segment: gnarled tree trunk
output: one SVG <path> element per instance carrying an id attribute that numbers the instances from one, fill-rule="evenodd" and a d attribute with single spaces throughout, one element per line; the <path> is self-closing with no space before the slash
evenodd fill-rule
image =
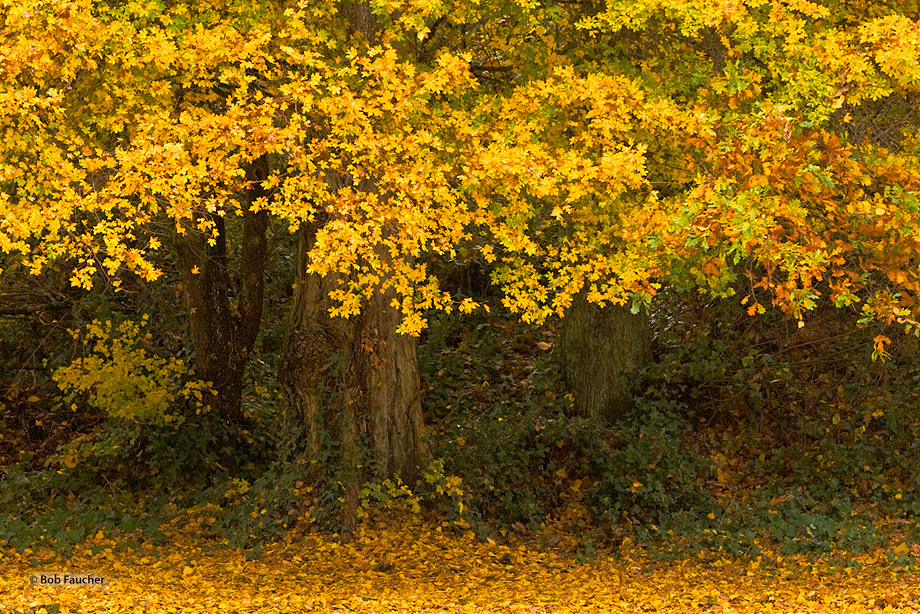
<path id="1" fill-rule="evenodd" d="M 324 277 L 307 273 L 308 257 L 321 221 L 300 227 L 297 280 L 289 325 L 280 360 L 279 377 L 288 399 L 288 420 L 299 423 L 302 434 L 301 453 L 311 462 L 329 453 L 323 446 L 331 443 L 337 447 L 344 472 L 355 476 L 351 484 L 345 484 L 345 502 L 342 519 L 343 525 L 353 525 L 359 484 L 375 467 L 388 477 L 399 477 L 410 485 L 415 480 L 424 454 L 419 372 L 414 337 L 396 334 L 400 314 L 391 305 L 392 293 L 378 294 L 364 304 L 360 315 L 347 319 L 329 317 L 329 291 L 336 287 L 341 278 L 332 275 Z M 317 464 L 309 463 L 311 477 L 316 477 Z"/>
<path id="2" fill-rule="evenodd" d="M 632 386 L 639 372 L 651 359 L 651 337 L 648 317 L 644 310 L 635 315 L 631 313 L 629 305 L 608 305 L 603 308 L 588 302 L 582 294 L 576 297 L 563 319 L 558 343 L 567 383 L 574 392 L 576 411 L 585 416 L 600 416 L 613 421 L 624 415 L 632 406 Z"/>

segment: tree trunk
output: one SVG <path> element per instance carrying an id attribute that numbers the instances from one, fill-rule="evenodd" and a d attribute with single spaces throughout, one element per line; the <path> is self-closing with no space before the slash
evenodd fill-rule
<path id="1" fill-rule="evenodd" d="M 297 274 L 291 317 L 280 360 L 279 378 L 288 398 L 288 432 L 296 432 L 296 425 L 301 425 L 302 452 L 310 462 L 331 456 L 327 445 L 338 449 L 339 475 L 351 476 L 345 487 L 344 502 L 340 522 L 345 527 L 353 527 L 358 501 L 358 489 L 362 481 L 374 476 L 374 470 L 389 478 L 398 477 L 411 486 L 415 481 L 424 455 L 420 384 L 415 337 L 396 334 L 400 314 L 391 304 L 396 294 L 391 290 L 364 301 L 360 315 L 345 320 L 329 317 L 329 292 L 345 280 L 332 274 L 323 278 L 307 273 L 310 252 L 315 242 L 315 233 L 327 220 L 324 214 L 317 214 L 317 220 L 300 228 Z M 360 36 L 368 44 L 376 44 L 379 27 L 368 1 L 343 2 L 339 9 L 351 36 Z M 377 190 L 371 177 L 360 180 L 331 173 L 327 178 L 334 192 L 347 185 L 360 190 L 372 192 Z M 317 478 L 317 463 L 310 463 L 309 477 Z M 296 450 L 290 450 L 281 457 L 288 461 Z"/>
<path id="2" fill-rule="evenodd" d="M 346 491 L 342 519 L 343 525 L 353 525 L 357 501 L 357 487 L 376 469 L 388 477 L 399 477 L 409 485 L 415 481 L 424 454 L 419 372 L 414 337 L 395 334 L 400 315 L 391 305 L 392 293 L 378 294 L 363 304 L 361 314 L 347 320 L 329 317 L 330 292 L 342 279 L 332 275 L 321 277 L 307 273 L 309 254 L 322 221 L 303 225 L 299 231 L 298 269 L 291 316 L 280 361 L 279 377 L 288 399 L 289 420 L 301 424 L 301 450 L 309 462 L 329 457 L 328 444 L 337 447 L 343 475 L 353 475 L 352 483 L 343 485 Z M 317 478 L 318 463 L 310 463 L 310 478 Z M 289 450 L 287 461 L 296 451 Z"/>
<path id="3" fill-rule="evenodd" d="M 193 346 L 196 374 L 200 379 L 211 382 L 213 392 L 205 397 L 204 403 L 236 429 L 248 423 L 242 411 L 241 403 L 246 364 L 260 328 L 264 294 L 264 273 L 267 257 L 268 212 L 250 210 L 253 202 L 265 195 L 260 183 L 267 175 L 267 165 L 264 157 L 254 162 L 249 172 L 251 187 L 247 194 L 248 206 L 243 213 L 242 245 L 238 288 L 234 284 L 229 270 L 224 218 L 214 214 L 211 218 L 219 232 L 215 245 L 208 245 L 208 236 L 199 231 L 192 220 L 184 223 L 184 233 L 175 235 L 181 279 L 187 301 L 189 330 Z M 233 301 L 231 296 L 238 296 L 238 301 Z"/>
<path id="4" fill-rule="evenodd" d="M 629 305 L 609 305 L 603 308 L 588 302 L 583 293 L 576 297 L 562 321 L 559 343 L 560 354 L 567 382 L 574 394 L 577 413 L 586 416 L 600 416 L 611 421 L 622 417 L 632 406 L 632 385 L 641 369 L 651 360 L 651 338 L 648 317 L 644 310 L 632 315 Z"/>

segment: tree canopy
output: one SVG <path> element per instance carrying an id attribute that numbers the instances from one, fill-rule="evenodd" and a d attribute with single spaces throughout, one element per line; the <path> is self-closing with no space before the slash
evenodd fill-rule
<path id="1" fill-rule="evenodd" d="M 61 256 L 73 265 L 73 284 L 87 288 L 101 277 L 117 285 L 122 268 L 151 280 L 160 274 L 150 257 L 168 231 L 216 233 L 214 216 L 232 215 L 248 205 L 238 194 L 257 180 L 268 194 L 251 204 L 297 225 L 328 214 L 313 246 L 311 271 L 342 273 L 334 314 L 352 316 L 369 293 L 395 288 L 405 333 L 419 332 L 425 308 L 475 309 L 477 304 L 445 293 L 421 256 L 474 251 L 496 266 L 494 278 L 506 292 L 506 304 L 533 321 L 564 310 L 583 288 L 591 302 L 647 300 L 662 283 L 731 294 L 740 278 L 750 280 L 744 300 L 753 313 L 773 304 L 801 319 L 822 295 L 862 317 L 915 325 L 917 310 L 917 139 L 914 117 L 920 78 L 920 40 L 916 3 L 856 3 L 791 1 L 504 3 L 135 2 L 122 4 L 76 0 L 50 3 L 3 2 L 4 53 L 1 72 L 3 145 L 0 249 L 23 254 L 34 271 Z M 246 170 L 263 155 L 270 161 L 268 177 L 254 180 Z"/>

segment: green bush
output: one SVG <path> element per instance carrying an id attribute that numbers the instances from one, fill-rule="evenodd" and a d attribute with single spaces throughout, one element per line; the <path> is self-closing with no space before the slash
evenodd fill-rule
<path id="1" fill-rule="evenodd" d="M 49 469 L 27 470 L 28 458 L 6 469 L 0 483 L 0 543 L 19 549 L 44 545 L 66 552 L 88 536 L 103 532 L 139 533 L 152 538 L 162 538 L 158 531 L 161 521 L 152 511 L 159 508 L 156 504 L 149 505 L 136 501 L 133 493 L 119 481 L 102 486 L 94 484 L 88 471 L 68 475 Z"/>
<path id="2" fill-rule="evenodd" d="M 709 487 L 716 509 L 712 516 L 697 514 L 684 520 L 680 530 L 702 546 L 737 553 L 758 553 L 758 543 L 773 542 L 783 553 L 857 551 L 883 544 L 879 528 L 882 518 L 905 519 L 903 530 L 916 526 L 917 508 L 920 423 L 916 420 L 917 384 L 920 380 L 918 343 L 909 336 L 892 345 L 887 362 L 870 360 L 877 330 L 854 328 L 847 313 L 822 304 L 807 316 L 803 327 L 777 313 L 748 317 L 736 301 L 671 297 L 657 317 L 658 362 L 650 369 L 647 381 L 657 396 L 694 409 L 677 412 L 694 422 L 693 445 L 699 458 L 719 458 L 718 479 Z M 679 531 L 671 525 L 654 535 L 665 540 Z"/>
<path id="3" fill-rule="evenodd" d="M 712 462 L 690 446 L 692 427 L 685 417 L 687 409 L 676 402 L 658 399 L 654 400 L 642 397 L 636 400 L 635 409 L 622 420 L 617 442 L 605 457 L 598 460 L 603 472 L 594 492 L 594 497 L 604 517 L 611 520 L 625 517 L 641 525 L 669 525 L 672 515 L 694 511 L 705 517 L 711 510 L 710 494 L 705 488 L 706 481 L 714 476 Z"/>
<path id="4" fill-rule="evenodd" d="M 600 420 L 573 416 L 570 397 L 558 402 L 543 395 L 522 408 L 505 404 L 487 415 L 459 418 L 442 435 L 435 453 L 446 459 L 448 469 L 462 479 L 469 514 L 489 528 L 529 527 L 535 529 L 548 519 L 568 519 L 573 529 L 577 524 L 592 525 L 625 522 L 642 525 L 661 525 L 671 515 L 692 510 L 711 510 L 710 497 L 703 485 L 712 468 L 707 458 L 703 460 L 686 444 L 690 426 L 680 414 L 680 406 L 640 399 L 634 412 L 613 427 Z"/>

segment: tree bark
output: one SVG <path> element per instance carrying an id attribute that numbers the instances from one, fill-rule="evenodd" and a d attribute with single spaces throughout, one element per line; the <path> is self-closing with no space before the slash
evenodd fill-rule
<path id="1" fill-rule="evenodd" d="M 422 414 L 420 400 L 420 381 L 414 337 L 396 334 L 400 314 L 391 304 L 392 292 L 378 294 L 365 302 L 360 315 L 347 319 L 329 317 L 329 293 L 342 279 L 333 275 L 322 277 L 308 273 L 309 253 L 314 243 L 315 233 L 322 224 L 320 220 L 300 227 L 297 279 L 289 325 L 280 360 L 279 377 L 288 399 L 289 423 L 300 423 L 302 452 L 310 462 L 328 456 L 327 442 L 337 446 L 344 475 L 355 475 L 352 484 L 343 484 L 346 490 L 342 519 L 343 525 L 353 525 L 359 482 L 373 475 L 373 469 L 390 478 L 399 477 L 408 484 L 414 483 L 424 455 Z M 309 478 L 317 478 L 317 463 L 310 463 Z"/>
<path id="2" fill-rule="evenodd" d="M 353 476 L 345 487 L 344 501 L 340 521 L 344 527 L 354 526 L 360 483 L 377 472 L 389 478 L 399 477 L 409 485 L 415 483 L 424 454 L 420 384 L 415 337 L 396 334 L 400 314 L 391 304 L 395 294 L 392 290 L 365 300 L 359 315 L 346 320 L 329 317 L 329 292 L 345 280 L 333 274 L 322 278 L 306 272 L 316 233 L 327 220 L 324 214 L 318 214 L 315 221 L 300 228 L 296 284 L 290 320 L 280 359 L 279 378 L 288 400 L 287 432 L 301 431 L 302 451 L 308 460 L 315 461 L 330 455 L 326 445 L 337 447 L 341 475 Z M 339 8 L 351 36 L 361 36 L 367 44 L 376 44 L 379 26 L 368 2 L 344 2 Z M 359 180 L 330 173 L 327 179 L 335 192 L 346 185 L 365 191 L 377 191 L 372 179 Z M 310 463 L 307 477 L 317 478 L 317 463 Z M 285 454 L 288 461 L 295 449 Z"/>
<path id="3" fill-rule="evenodd" d="M 213 246 L 208 244 L 208 237 L 197 229 L 192 219 L 184 223 L 184 234 L 176 233 L 174 238 L 188 310 L 188 324 L 193 346 L 196 375 L 202 380 L 211 382 L 212 392 L 204 397 L 206 407 L 222 416 L 233 428 L 240 428 L 250 421 L 243 415 L 241 403 L 246 364 L 260 328 L 264 295 L 264 273 L 267 260 L 268 211 L 252 211 L 251 206 L 256 200 L 265 196 L 261 183 L 267 175 L 267 162 L 263 156 L 255 161 L 248 172 L 251 187 L 247 192 L 248 205 L 243 212 L 242 245 L 238 288 L 233 282 L 229 268 L 224 218 L 215 214 L 211 217 L 219 233 Z"/>
<path id="4" fill-rule="evenodd" d="M 603 308 L 588 302 L 582 293 L 576 297 L 562 321 L 559 340 L 560 356 L 567 382 L 574 394 L 576 411 L 583 416 L 599 416 L 612 421 L 621 417 L 632 408 L 632 386 L 641 370 L 651 359 L 651 337 L 648 317 L 644 309 L 638 314 L 632 314 L 628 305 L 609 305 Z"/>

